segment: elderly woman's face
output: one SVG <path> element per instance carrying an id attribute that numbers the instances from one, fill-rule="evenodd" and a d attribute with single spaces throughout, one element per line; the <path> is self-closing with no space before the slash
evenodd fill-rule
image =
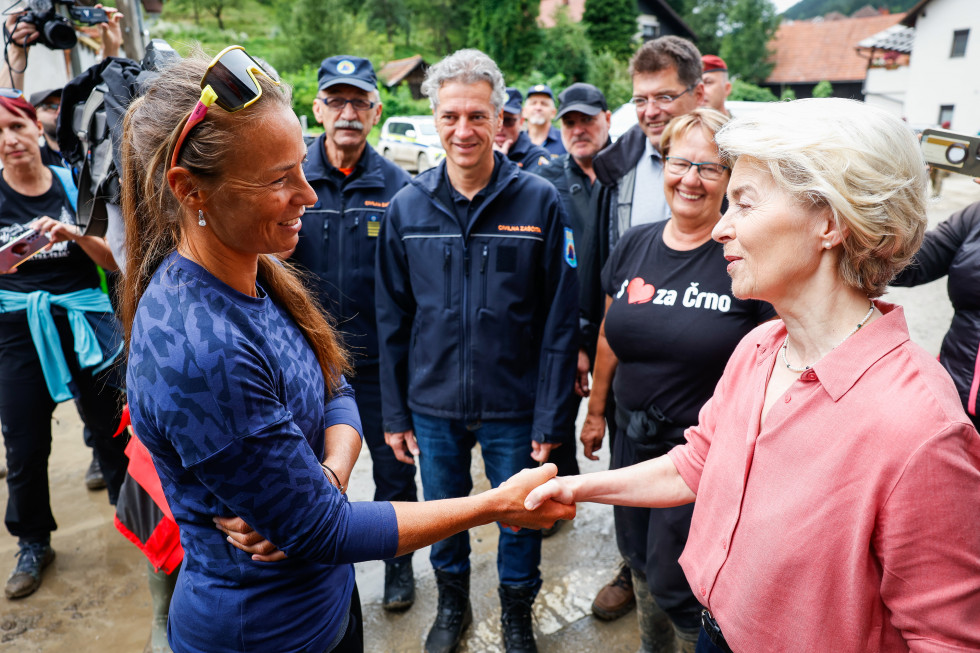
<path id="1" fill-rule="evenodd" d="M 716 176 L 718 168 L 714 166 L 698 166 L 692 165 L 681 175 L 674 169 L 686 165 L 681 159 L 694 163 L 711 163 L 720 166 L 721 162 L 717 148 L 713 140 L 703 129 L 696 127 L 672 141 L 669 146 L 668 159 L 664 169 L 664 185 L 665 195 L 673 217 L 680 220 L 715 221 L 720 217 L 720 210 L 729 178 L 729 170 L 724 170 L 719 178 L 711 179 Z"/>
<path id="2" fill-rule="evenodd" d="M 21 165 L 32 165 L 40 162 L 40 149 L 38 140 L 41 132 L 39 123 L 33 122 L 22 114 L 8 110 L 6 107 L 0 106 L 0 161 L 6 167 Z"/>
<path id="3" fill-rule="evenodd" d="M 729 208 L 712 232 L 712 237 L 724 245 L 724 254 L 728 264 L 727 270 L 732 279 L 732 291 L 737 298 L 765 300 L 778 305 L 782 298 L 798 296 L 814 278 L 825 253 L 824 243 L 828 225 L 826 212 L 806 208 L 775 185 L 767 169 L 760 162 L 742 157 L 735 163 L 728 188 Z"/>
<path id="4" fill-rule="evenodd" d="M 276 107 L 267 110 L 264 118 L 251 124 L 224 168 L 225 172 L 212 191 L 205 210 L 207 225 L 223 246 L 236 253 L 255 254 L 277 253 L 290 250 L 296 246 L 306 205 L 313 205 L 317 200 L 316 194 L 307 182 L 302 167 L 306 154 L 306 148 L 297 118 L 289 108 Z"/>

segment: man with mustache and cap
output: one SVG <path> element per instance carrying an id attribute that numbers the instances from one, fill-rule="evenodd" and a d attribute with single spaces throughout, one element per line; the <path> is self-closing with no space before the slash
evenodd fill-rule
<path id="1" fill-rule="evenodd" d="M 391 197 L 411 180 L 400 167 L 383 158 L 367 142 L 367 135 L 380 119 L 382 111 L 375 72 L 369 60 L 344 54 L 324 59 L 318 72 L 319 91 L 313 105 L 313 114 L 325 131 L 310 146 L 304 172 L 319 201 L 305 212 L 299 241 L 291 260 L 312 271 L 315 291 L 324 309 L 336 319 L 357 371 L 351 380 L 363 425 L 364 437 L 372 458 L 376 501 L 416 501 L 415 466 L 398 461 L 385 442 L 381 419 L 378 341 L 374 298 L 375 292 L 374 271 L 376 246 L 382 221 Z M 406 610 L 415 602 L 412 554 L 386 561 L 383 606 L 388 611 Z"/>

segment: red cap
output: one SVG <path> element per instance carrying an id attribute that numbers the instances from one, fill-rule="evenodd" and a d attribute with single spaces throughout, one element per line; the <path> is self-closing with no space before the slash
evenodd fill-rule
<path id="1" fill-rule="evenodd" d="M 703 72 L 727 72 L 727 66 L 723 59 L 716 55 L 709 54 L 702 56 L 703 68 Z"/>

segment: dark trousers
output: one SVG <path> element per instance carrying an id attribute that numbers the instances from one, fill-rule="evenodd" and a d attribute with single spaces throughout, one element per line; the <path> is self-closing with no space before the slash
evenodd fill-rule
<path id="1" fill-rule="evenodd" d="M 614 506 L 614 519 L 617 542 L 621 553 L 631 568 L 646 576 L 649 589 L 656 602 L 679 628 L 693 630 L 699 627 L 702 607 L 693 594 L 678 560 L 686 544 L 694 503 L 683 506 L 657 509 Z M 640 462 L 646 458 L 637 452 L 632 440 L 625 433 L 625 424 L 619 424 L 620 432 L 613 444 L 611 469 L 618 469 Z"/>
<path id="2" fill-rule="evenodd" d="M 346 632 L 341 640 L 331 649 L 327 653 L 363 653 L 363 622 L 358 590 L 355 582 L 351 601 L 349 619 Z"/>
<path id="3" fill-rule="evenodd" d="M 7 483 L 9 494 L 4 523 L 11 534 L 25 541 L 44 541 L 57 527 L 51 508 L 48 481 L 48 460 L 51 449 L 51 418 L 56 405 L 49 394 L 25 318 L 22 322 L 5 320 L 0 324 L 0 416 L 8 470 Z M 107 484 L 110 503 L 114 504 L 126 472 L 128 460 L 124 453 L 126 437 L 112 438 L 121 417 L 122 398 L 118 386 L 120 370 L 112 367 L 96 375 L 79 369 L 67 317 L 55 317 L 76 394 L 75 403 L 82 421 L 91 432 L 91 443 Z"/>
<path id="4" fill-rule="evenodd" d="M 385 442 L 382 423 L 381 402 L 378 365 L 359 367 L 350 382 L 355 392 L 355 398 L 361 418 L 364 438 L 372 459 L 375 486 L 374 501 L 417 501 L 417 490 L 415 480 L 416 467 L 397 460 L 392 450 Z"/>

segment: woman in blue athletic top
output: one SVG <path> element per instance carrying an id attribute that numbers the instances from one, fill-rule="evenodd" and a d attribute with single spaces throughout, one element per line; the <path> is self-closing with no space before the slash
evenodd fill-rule
<path id="1" fill-rule="evenodd" d="M 271 255 L 295 247 L 305 207 L 317 201 L 301 170 L 306 150 L 287 90 L 272 80 L 241 50 L 231 50 L 211 70 L 227 74 L 215 78 L 202 58 L 190 58 L 161 75 L 130 108 L 125 120 L 123 209 L 127 225 L 128 265 L 122 312 L 129 343 L 128 393 L 134 429 L 152 455 L 181 534 L 185 557 L 170 611 L 169 640 L 176 653 L 230 651 L 359 651 L 362 645 L 352 562 L 398 556 L 480 523 L 495 521 L 538 527 L 568 516 L 554 503 L 542 514 L 525 513 L 521 502 L 530 489 L 555 474 L 553 466 L 523 473 L 498 490 L 465 499 L 421 503 L 350 503 L 343 493 L 361 444 L 357 408 L 343 375 L 349 364 L 333 330 L 290 267 Z M 235 92 L 255 95 L 254 102 L 229 109 L 222 85 L 229 74 L 241 83 Z M 208 94 L 201 95 L 199 83 L 218 92 L 217 106 L 206 107 Z"/>

